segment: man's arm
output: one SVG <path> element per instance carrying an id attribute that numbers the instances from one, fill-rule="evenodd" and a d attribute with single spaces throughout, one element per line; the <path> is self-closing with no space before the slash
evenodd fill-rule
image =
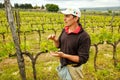
<path id="1" fill-rule="evenodd" d="M 64 54 L 63 52 L 64 55 L 62 57 L 74 62 L 77 62 L 78 64 L 79 60 L 79 56 L 75 55 Z"/>
<path id="2" fill-rule="evenodd" d="M 50 52 L 52 56 L 58 57 L 62 57 L 72 61 L 75 62 L 79 62 L 79 56 L 75 55 L 72 55 L 66 54 L 62 52 Z"/>
<path id="3" fill-rule="evenodd" d="M 56 47 L 59 47 L 59 41 L 60 40 L 57 39 L 53 40 Z"/>

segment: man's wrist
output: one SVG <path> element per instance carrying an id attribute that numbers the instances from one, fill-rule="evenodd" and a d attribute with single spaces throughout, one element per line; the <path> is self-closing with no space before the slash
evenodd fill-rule
<path id="1" fill-rule="evenodd" d="M 66 58 L 66 54 L 64 52 L 61 57 Z"/>
<path id="2" fill-rule="evenodd" d="M 53 39 L 54 43 L 55 42 L 59 41 L 57 39 Z"/>

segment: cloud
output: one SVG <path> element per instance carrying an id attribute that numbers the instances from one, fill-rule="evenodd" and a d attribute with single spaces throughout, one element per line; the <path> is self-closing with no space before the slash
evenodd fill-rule
<path id="1" fill-rule="evenodd" d="M 10 1 L 13 6 L 15 3 L 22 4 L 29 3 L 27 4 L 32 4 L 33 6 L 37 5 L 42 6 L 40 5 L 45 4 L 44 1 L 45 0 L 10 0 Z M 4 0 L 0 0 L 0 2 L 4 3 Z"/>
<path id="2" fill-rule="evenodd" d="M 73 0 L 75 1 L 71 0 L 44 0 L 48 3 L 53 3 L 58 4 L 60 8 L 73 7 L 83 8 L 84 7 L 88 8 L 93 7 L 109 7 L 116 6 L 120 6 L 120 0 Z M 64 4 L 63 5 L 63 3 L 64 3 Z"/>
<path id="3" fill-rule="evenodd" d="M 44 0 L 47 1 L 74 1 L 72 0 Z M 76 1 L 96 1 L 94 0 L 73 0 Z"/>
<path id="4" fill-rule="evenodd" d="M 81 8 L 88 7 L 88 8 L 93 7 L 107 7 L 120 6 L 120 0 L 10 0 L 13 6 L 15 3 L 22 4 L 29 3 L 33 5 L 33 6 L 38 5 L 39 6 L 44 5 L 49 3 L 52 4 L 57 4 L 60 8 L 73 7 L 77 7 Z M 0 2 L 2 2 L 3 4 L 4 0 L 0 0 Z"/>

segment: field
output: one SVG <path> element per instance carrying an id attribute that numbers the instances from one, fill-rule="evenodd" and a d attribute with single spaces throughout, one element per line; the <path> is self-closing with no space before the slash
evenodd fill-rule
<path id="1" fill-rule="evenodd" d="M 92 43 L 91 45 L 90 52 L 90 57 L 87 63 L 83 65 L 84 79 L 85 80 L 120 80 L 120 15 L 117 16 L 110 13 L 106 15 L 106 14 L 100 12 L 98 13 L 82 12 L 82 16 L 80 20 L 82 24 L 84 29 L 90 34 Z M 42 51 L 46 53 L 40 54 L 36 62 L 36 70 L 37 80 L 58 80 L 58 76 L 56 70 L 56 68 L 59 64 L 59 59 L 51 56 L 48 51 L 57 51 L 58 49 L 53 45 L 52 41 L 47 40 L 47 35 L 55 33 L 58 37 L 60 33 L 64 26 L 63 18 L 64 16 L 60 13 L 41 12 L 37 11 L 19 11 L 19 15 L 20 16 L 16 17 L 16 12 L 18 11 L 14 11 L 15 20 L 16 28 L 18 32 L 20 41 L 20 45 L 23 52 L 26 51 L 34 55 Z M 21 80 L 20 76 L 17 62 L 16 55 L 14 55 L 16 51 L 15 50 L 11 32 L 8 25 L 5 13 L 3 10 L 0 10 L 0 80 Z M 32 66 L 30 58 L 28 56 L 24 55 L 27 80 L 33 80 Z M 19 21 L 18 23 L 17 21 L 17 17 Z"/>

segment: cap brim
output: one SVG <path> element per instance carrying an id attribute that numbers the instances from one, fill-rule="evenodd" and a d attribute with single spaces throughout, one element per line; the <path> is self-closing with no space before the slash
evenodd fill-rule
<path id="1" fill-rule="evenodd" d="M 66 11 L 61 11 L 62 14 L 71 14 Z"/>
<path id="2" fill-rule="evenodd" d="M 76 15 L 71 12 L 70 12 L 66 10 L 65 11 L 61 11 L 62 14 L 67 15 L 71 14 L 75 16 L 80 17 L 79 15 Z"/>

